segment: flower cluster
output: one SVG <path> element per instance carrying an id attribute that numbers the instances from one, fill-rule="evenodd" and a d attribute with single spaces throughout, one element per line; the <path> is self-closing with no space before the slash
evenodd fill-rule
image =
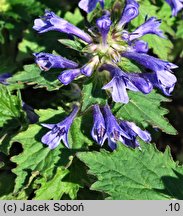
<path id="1" fill-rule="evenodd" d="M 101 75 L 103 73 L 109 77 L 104 82 L 103 90 L 110 90 L 113 102 L 128 103 L 129 99 L 127 93 L 127 89 L 137 92 L 138 91 L 144 94 L 149 94 L 153 88 L 159 88 L 165 95 L 169 96 L 173 90 L 176 82 L 176 78 L 173 74 L 171 70 L 177 67 L 176 65 L 164 60 L 148 55 L 148 46 L 147 42 L 143 41 L 141 37 L 148 34 L 153 34 L 164 38 L 163 32 L 159 29 L 161 21 L 155 17 L 151 17 L 147 19 L 137 28 L 133 32 L 129 32 L 126 28 L 127 24 L 139 15 L 139 4 L 134 0 L 126 0 L 126 4 L 118 22 L 112 22 L 110 11 L 104 11 L 103 15 L 96 20 L 96 28 L 92 28 L 88 33 L 82 30 L 56 15 L 52 12 L 46 11 L 44 16 L 35 20 L 33 28 L 40 33 L 55 30 L 77 37 L 79 42 L 80 40 L 85 47 L 81 50 L 88 59 L 84 66 L 63 57 L 46 53 L 34 53 L 35 60 L 41 70 L 47 71 L 52 68 L 59 68 L 66 69 L 59 75 L 58 79 L 62 84 L 67 85 L 75 79 L 84 76 L 88 77 Z M 146 142 L 150 141 L 150 135 L 139 128 L 133 123 L 124 121 L 117 121 L 112 114 L 108 105 L 102 107 L 103 113 L 100 110 L 99 105 L 94 105 L 94 125 L 92 131 L 92 137 L 98 144 L 102 146 L 107 137 L 108 143 L 112 150 L 116 148 L 116 141 L 120 141 L 127 146 L 135 147 L 139 147 L 136 137 L 138 136 Z M 52 130 L 42 138 L 42 142 L 46 144 L 51 148 L 55 148 L 62 138 L 65 145 L 69 147 L 67 139 L 67 134 L 74 117 L 78 111 L 78 108 L 74 108 L 74 110 L 68 118 L 62 122 L 55 125 L 42 125 Z M 150 71 L 142 73 L 129 73 L 122 70 L 120 66 L 124 58 L 127 58 L 134 61 Z M 98 1 L 104 7 L 104 1 L 100 0 L 81 0 L 79 6 L 87 12 L 93 11 Z M 108 79 L 112 79 L 109 83 L 105 84 Z"/>

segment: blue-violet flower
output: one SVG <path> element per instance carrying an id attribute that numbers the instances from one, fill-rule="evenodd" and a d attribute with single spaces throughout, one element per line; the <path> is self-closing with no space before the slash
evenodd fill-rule
<path id="1" fill-rule="evenodd" d="M 154 73 L 147 73 L 143 75 L 148 78 L 153 85 L 155 87 L 159 88 L 165 95 L 170 96 L 170 95 L 174 89 L 175 85 L 177 81 L 176 77 L 170 72 L 167 71 L 166 73 L 163 71 L 159 71 L 158 73 L 152 72 Z"/>
<path id="2" fill-rule="evenodd" d="M 128 103 L 129 99 L 127 93 L 126 88 L 131 90 L 134 91 L 139 91 L 145 94 L 147 94 L 151 92 L 153 87 L 151 83 L 147 78 L 143 77 L 143 74 L 137 73 L 126 73 L 124 72 L 119 68 L 112 65 L 106 64 L 102 66 L 102 69 L 109 70 L 113 78 L 112 79 L 109 83 L 102 87 L 104 88 L 101 89 L 110 89 L 112 94 L 113 101 L 118 102 L 124 103 Z"/>
<path id="3" fill-rule="evenodd" d="M 166 1 L 170 6 L 172 10 L 172 14 L 173 16 L 177 16 L 178 12 L 183 9 L 183 1 L 181 0 L 166 0 Z"/>
<path id="4" fill-rule="evenodd" d="M 133 48 L 135 52 L 142 53 L 147 53 L 149 49 L 148 47 L 148 43 L 142 40 L 136 40 L 133 45 Z"/>
<path id="5" fill-rule="evenodd" d="M 36 19 L 34 28 L 39 32 L 43 32 L 51 30 L 56 30 L 77 36 L 88 43 L 81 51 L 86 58 L 88 58 L 87 62 L 82 67 L 76 63 L 62 57 L 53 57 L 53 55 L 44 53 L 36 54 L 36 61 L 42 70 L 47 70 L 53 67 L 60 67 L 70 69 L 61 73 L 58 78 L 64 85 L 68 85 L 73 79 L 82 77 L 82 75 L 91 76 L 93 72 L 99 70 L 99 68 L 110 71 L 112 79 L 108 84 L 103 87 L 103 89 L 111 89 L 113 100 L 117 102 L 127 103 L 129 101 L 126 89 L 129 89 L 133 91 L 140 91 L 145 94 L 147 94 L 151 92 L 153 86 L 161 89 L 166 94 L 172 92 L 176 81 L 174 75 L 169 73 L 173 69 L 177 67 L 177 66 L 169 62 L 147 55 L 148 49 L 148 43 L 142 40 L 137 39 L 146 34 L 155 34 L 161 37 L 164 37 L 162 32 L 159 28 L 162 21 L 154 17 L 151 17 L 138 27 L 135 31 L 131 33 L 126 30 L 125 26 L 139 14 L 139 4 L 134 0 L 127 0 L 119 22 L 117 23 L 112 23 L 109 11 L 105 11 L 103 16 L 97 19 L 96 24 L 98 32 L 96 28 L 89 29 L 92 37 L 63 19 L 58 17 L 52 12 L 46 11 L 45 16 L 39 19 Z M 156 73 L 156 79 L 152 79 L 152 76 L 146 76 L 145 73 L 126 73 L 119 69 L 119 63 L 122 61 L 122 57 L 125 57 L 131 60 L 133 60 Z M 87 11 L 96 6 L 98 1 L 91 1 L 88 0 L 84 1 L 80 1 L 79 5 L 82 5 Z M 108 65 L 106 69 L 105 69 L 104 64 Z M 124 67 L 121 63 L 120 67 Z M 104 82 L 106 78 L 102 78 Z"/>
<path id="6" fill-rule="evenodd" d="M 102 41 L 104 45 L 105 45 L 107 41 L 106 42 L 108 34 L 108 33 L 110 29 L 110 27 L 112 23 L 111 19 L 110 18 L 110 13 L 106 13 L 106 14 L 101 17 L 102 18 L 97 19 L 96 24 L 102 37 Z"/>
<path id="7" fill-rule="evenodd" d="M 52 68 L 75 68 L 79 65 L 78 64 L 61 56 L 59 56 L 47 53 L 42 52 L 40 53 L 36 53 L 32 54 L 35 56 L 35 61 L 40 68 L 42 70 L 47 71 Z"/>
<path id="8" fill-rule="evenodd" d="M 48 145 L 49 148 L 52 149 L 56 148 L 59 144 L 61 140 L 63 141 L 64 145 L 68 148 L 70 148 L 68 141 L 68 133 L 71 125 L 79 109 L 78 106 L 74 106 L 73 110 L 69 116 L 64 119 L 64 120 L 56 124 L 43 124 L 41 125 L 51 130 L 48 132 L 42 137 L 41 142 L 47 145 Z"/>
<path id="9" fill-rule="evenodd" d="M 131 41 L 138 38 L 143 36 L 147 34 L 155 34 L 159 36 L 164 38 L 163 32 L 159 29 L 160 23 L 161 25 L 161 21 L 160 19 L 156 19 L 156 17 L 151 17 L 141 25 L 133 32 L 130 35 L 130 36 L 129 40 Z"/>
<path id="10" fill-rule="evenodd" d="M 93 114 L 94 122 L 93 127 L 91 133 L 93 139 L 101 146 L 102 146 L 105 141 L 107 137 L 105 124 L 103 115 L 102 114 L 98 105 L 94 105 L 93 108 Z"/>
<path id="11" fill-rule="evenodd" d="M 113 150 L 116 149 L 116 142 L 119 141 L 123 143 L 124 140 L 123 139 L 124 137 L 130 139 L 130 137 L 127 133 L 127 132 L 122 129 L 119 125 L 116 119 L 113 115 L 111 111 L 109 106 L 107 105 L 106 104 L 103 108 L 104 114 L 104 118 L 106 127 L 106 131 L 108 139 L 108 143 L 109 147 Z"/>
<path id="12" fill-rule="evenodd" d="M 128 23 L 136 17 L 137 17 L 139 13 L 138 8 L 139 8 L 139 4 L 134 0 L 126 0 L 126 5 L 123 11 L 122 15 L 118 24 L 118 28 L 122 28 L 124 25 Z"/>
<path id="13" fill-rule="evenodd" d="M 123 140 L 125 145 L 129 147 L 136 148 L 136 147 L 140 147 L 140 145 L 136 138 L 137 138 L 138 135 L 142 140 L 146 142 L 150 142 L 151 140 L 151 135 L 146 131 L 141 130 L 138 126 L 135 125 L 135 123 L 126 121 L 122 121 L 122 119 L 119 124 L 122 129 L 127 132 L 127 133 L 130 137 L 130 139 L 128 139 L 124 137 Z"/>
<path id="14" fill-rule="evenodd" d="M 50 11 L 46 10 L 44 16 L 38 19 L 35 19 L 33 29 L 34 29 L 40 33 L 44 33 L 45 32 L 54 30 L 56 31 L 65 32 L 63 33 L 74 35 L 80 38 L 84 41 L 88 43 L 90 43 L 92 42 L 92 38 L 86 33 L 77 27 L 65 20 L 59 17 L 54 13 Z"/>
<path id="15" fill-rule="evenodd" d="M 58 80 L 65 85 L 68 85 L 70 83 L 76 78 L 80 75 L 81 75 L 81 73 L 80 69 L 69 69 L 64 71 L 58 76 Z"/>

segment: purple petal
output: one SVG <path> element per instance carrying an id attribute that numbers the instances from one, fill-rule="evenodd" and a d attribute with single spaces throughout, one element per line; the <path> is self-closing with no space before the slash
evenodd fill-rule
<path id="1" fill-rule="evenodd" d="M 170 96 L 170 95 L 174 89 L 175 85 L 177 81 L 176 77 L 171 73 L 167 71 L 160 71 L 156 73 L 147 73 L 146 76 L 150 81 L 153 85 L 161 90 L 162 90 L 165 95 Z"/>
<path id="2" fill-rule="evenodd" d="M 99 0 L 100 6 L 101 4 L 102 9 L 104 9 L 105 1 L 106 0 Z"/>
<path id="3" fill-rule="evenodd" d="M 37 63 L 41 70 L 45 70 L 46 71 L 50 69 L 51 68 L 75 68 L 79 65 L 78 64 L 61 56 L 54 55 L 52 54 L 46 53 L 40 52 L 42 53 L 34 53 L 36 63 Z"/>
<path id="4" fill-rule="evenodd" d="M 46 10 L 44 16 L 38 19 L 35 19 L 33 29 L 34 29 L 40 33 L 43 33 L 48 31 L 53 30 L 64 32 L 67 27 L 68 22 L 65 20 L 59 17 L 54 13 L 50 11 Z"/>
<path id="5" fill-rule="evenodd" d="M 170 71 L 172 71 L 170 70 L 178 67 L 178 66 L 174 64 L 167 61 L 165 61 L 143 53 L 129 52 L 125 52 L 121 55 L 125 57 L 133 60 L 145 67 L 151 70 L 156 72 L 165 70 Z"/>
<path id="6" fill-rule="evenodd" d="M 54 30 L 56 31 L 65 32 L 63 33 L 74 35 L 80 38 L 84 41 L 88 43 L 90 43 L 92 42 L 92 38 L 86 33 L 77 27 L 73 25 L 67 21 L 59 17 L 55 14 L 54 13 L 49 11 L 45 11 L 45 15 L 42 18 L 38 19 L 37 18 L 34 22 L 33 30 L 34 29 L 40 33 L 44 33 L 45 32 Z"/>
<path id="7" fill-rule="evenodd" d="M 142 35 L 151 34 L 155 34 L 163 38 L 164 38 L 163 32 L 159 29 L 160 23 L 161 25 L 161 20 L 160 20 L 155 17 L 151 17 L 140 26 L 132 33 L 131 33 L 130 37 L 130 41 L 131 41 L 138 38 L 144 36 Z"/>
<path id="8" fill-rule="evenodd" d="M 124 103 L 128 103 L 129 100 L 126 89 L 127 88 L 133 91 L 140 91 L 145 94 L 147 94 L 151 92 L 153 88 L 152 84 L 151 83 L 143 74 L 133 73 L 126 73 L 124 72 L 119 68 L 112 65 L 106 64 L 105 64 L 99 69 L 102 70 L 102 69 L 106 70 L 110 71 L 110 72 L 113 77 L 111 81 L 102 88 L 103 89 L 108 89 L 110 90 L 112 95 L 113 101 L 118 102 Z"/>
<path id="9" fill-rule="evenodd" d="M 121 28 L 126 24 L 128 23 L 136 17 L 138 16 L 139 12 L 138 7 L 139 9 L 139 4 L 134 0 L 127 0 L 126 3 L 126 5 L 124 9 L 118 25 L 119 28 Z"/>
<path id="10" fill-rule="evenodd" d="M 134 51 L 140 53 L 147 53 L 149 49 L 148 47 L 148 43 L 144 41 L 140 40 L 139 40 L 135 41 L 135 42 L 133 46 Z"/>
<path id="11" fill-rule="evenodd" d="M 183 4 L 181 0 L 166 0 L 166 1 L 170 6 L 172 10 L 172 14 L 173 16 L 177 16 L 178 12 L 182 9 L 183 9 Z"/>
<path id="12" fill-rule="evenodd" d="M 103 109 L 104 111 L 104 118 L 107 132 L 107 136 L 114 142 L 118 141 L 118 140 L 122 142 L 123 142 L 123 140 L 122 136 L 127 138 L 130 139 L 129 135 L 122 129 L 120 127 L 116 119 L 111 112 L 111 111 L 108 105 L 105 105 Z"/>
<path id="13" fill-rule="evenodd" d="M 133 84 L 135 88 L 145 94 L 149 94 L 152 91 L 153 87 L 150 81 L 149 80 L 144 78 L 142 72 L 141 74 L 135 73 L 128 73 L 128 78 L 123 78 L 127 80 L 126 83 L 127 88 L 131 89 L 129 90 L 134 90 L 133 86 L 130 84 Z"/>
<path id="14" fill-rule="evenodd" d="M 67 117 L 61 122 L 56 125 L 60 127 L 61 127 L 65 126 L 66 130 L 67 131 L 68 131 L 71 125 L 79 110 L 79 107 L 75 105 L 74 106 L 72 112 L 70 113 L 68 117 Z"/>
<path id="15" fill-rule="evenodd" d="M 129 41 L 130 37 L 130 35 L 128 31 L 124 30 L 122 32 L 122 37 L 121 35 L 122 40 L 126 41 L 127 43 Z"/>
<path id="16" fill-rule="evenodd" d="M 129 101 L 128 95 L 126 89 L 126 87 L 122 78 L 120 77 L 115 76 L 109 83 L 102 87 L 102 89 L 109 89 L 111 91 L 112 97 L 114 102 L 118 102 L 127 104 Z"/>
<path id="17" fill-rule="evenodd" d="M 94 105 L 93 110 L 93 114 L 94 122 L 93 127 L 91 133 L 93 139 L 101 146 L 102 146 L 105 141 L 107 137 L 105 125 L 104 119 L 102 114 L 98 105 Z"/>
<path id="18" fill-rule="evenodd" d="M 98 64 L 99 63 L 99 59 L 98 56 L 96 56 L 92 58 L 89 63 L 85 64 L 81 69 L 81 73 L 84 75 L 89 77 L 90 76 L 91 76 L 95 68 Z"/>
<path id="19" fill-rule="evenodd" d="M 64 144 L 67 148 L 71 148 L 70 147 L 68 140 L 68 135 L 69 134 L 65 133 L 62 138 Z"/>
<path id="20" fill-rule="evenodd" d="M 110 25 L 111 27 L 112 22 L 110 18 L 110 13 L 106 13 L 106 14 L 101 17 L 102 18 L 97 19 L 96 23 L 100 33 L 102 36 L 103 45 L 104 44 L 106 44 L 107 36 L 110 29 Z"/>
<path id="21" fill-rule="evenodd" d="M 146 131 L 141 130 L 141 129 L 132 122 L 126 122 L 127 125 L 139 136 L 142 140 L 146 142 L 150 142 L 151 140 L 151 135 Z"/>
<path id="22" fill-rule="evenodd" d="M 133 149 L 140 147 L 140 145 L 136 139 L 132 140 L 131 140 L 124 138 L 124 144 L 128 147 L 135 148 Z"/>
<path id="23" fill-rule="evenodd" d="M 160 71 L 157 73 L 157 77 L 160 83 L 161 83 L 162 89 L 165 94 L 168 93 L 169 96 L 172 91 L 173 91 L 175 84 L 177 81 L 176 77 L 171 73 L 167 71 L 166 72 L 164 71 Z"/>
<path id="24" fill-rule="evenodd" d="M 41 19 L 36 19 L 35 18 L 34 23 L 33 29 L 40 32 L 40 34 L 42 30 L 44 33 L 43 29 L 46 25 L 46 23 Z M 44 30 L 46 30 L 45 28 Z"/>
<path id="25" fill-rule="evenodd" d="M 29 120 L 30 124 L 34 124 L 34 123 L 38 122 L 39 118 L 39 116 L 35 113 L 33 108 L 25 103 L 26 102 L 22 102 L 22 109 L 26 112 L 28 120 Z"/>
<path id="26" fill-rule="evenodd" d="M 136 138 L 137 138 L 138 135 L 143 141 L 147 142 L 151 141 L 151 137 L 149 133 L 147 131 L 143 131 L 137 126 L 132 122 L 124 121 L 120 121 L 120 126 L 123 130 L 127 132 L 130 138 L 131 139 L 124 138 L 124 144 L 129 147 L 136 148 L 136 147 L 140 147 L 140 146 Z"/>
<path id="27" fill-rule="evenodd" d="M 42 143 L 48 145 L 50 149 L 52 149 L 56 148 L 59 144 L 61 140 L 61 136 L 58 136 L 57 133 L 52 133 L 54 132 L 50 131 L 44 135 L 41 140 Z"/>
<path id="28" fill-rule="evenodd" d="M 44 123 L 40 124 L 44 127 L 45 127 L 49 129 L 53 129 L 55 125 L 56 124 L 49 124 Z"/>
<path id="29" fill-rule="evenodd" d="M 48 128 L 52 130 L 48 132 L 42 137 L 41 141 L 43 141 L 41 142 L 49 146 L 50 149 L 56 148 L 59 144 L 62 139 L 64 144 L 68 149 L 69 147 L 68 139 L 67 138 L 70 127 L 79 110 L 79 107 L 75 105 L 73 108 L 73 110 L 68 117 L 67 117 L 62 121 L 57 124 L 42 124 L 43 126 Z"/>
<path id="30" fill-rule="evenodd" d="M 66 70 L 61 73 L 58 77 L 58 80 L 65 85 L 68 85 L 70 83 L 76 78 L 80 75 L 81 75 L 80 69 L 69 69 L 71 70 Z"/>

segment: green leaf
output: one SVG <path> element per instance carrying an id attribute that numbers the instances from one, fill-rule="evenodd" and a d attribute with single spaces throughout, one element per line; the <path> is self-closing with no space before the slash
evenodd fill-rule
<path id="1" fill-rule="evenodd" d="M 24 67 L 24 71 L 19 72 L 13 76 L 14 77 L 8 79 L 8 80 L 10 84 L 14 84 L 18 82 L 20 83 L 24 83 L 28 85 L 35 85 L 34 88 L 45 88 L 49 91 L 51 91 L 59 89 L 61 87 L 61 83 L 57 80 L 57 76 L 58 76 L 60 72 L 50 71 L 45 72 L 40 70 L 39 67 L 34 64 L 29 64 L 31 65 L 25 65 Z"/>
<path id="2" fill-rule="evenodd" d="M 177 199 L 183 199 L 183 187 L 182 183 L 183 177 L 183 167 L 178 167 L 176 163 L 171 159 L 170 154 L 167 149 L 164 154 L 158 151 L 152 144 L 141 143 L 142 151 L 129 148 L 123 145 L 119 145 L 117 149 L 112 153 L 102 150 L 99 152 L 87 152 L 79 153 L 78 156 L 89 168 L 89 173 L 95 175 L 98 179 L 91 187 L 90 189 L 104 192 L 109 194 L 108 199 L 119 200 L 152 200 Z"/>
<path id="3" fill-rule="evenodd" d="M 118 67 L 119 65 L 124 71 L 131 72 L 141 73 L 142 72 L 142 68 L 141 70 L 140 66 L 137 66 L 135 63 L 131 62 L 133 61 L 123 57 L 122 60 L 118 63 Z"/>
<path id="4" fill-rule="evenodd" d="M 112 6 L 116 0 L 105 0 L 105 8 L 107 9 L 111 9 Z"/>
<path id="5" fill-rule="evenodd" d="M 54 176 L 50 181 L 46 181 L 45 177 L 37 181 L 34 183 L 42 186 L 40 188 L 36 190 L 36 195 L 34 198 L 34 199 L 39 200 L 51 200 L 49 199 L 57 200 L 61 199 L 61 198 L 64 194 L 68 194 L 69 195 L 71 199 L 76 199 L 78 190 L 80 186 L 77 184 L 70 182 L 63 181 L 63 179 L 69 172 L 67 169 L 59 168 L 58 167 L 57 171 Z"/>
<path id="6" fill-rule="evenodd" d="M 97 104 L 99 104 L 104 105 L 106 102 L 106 95 L 105 91 L 101 89 L 103 85 L 104 85 L 102 81 L 102 77 L 100 75 L 96 75 L 85 82 L 83 86 L 82 93 L 82 102 L 83 100 L 82 107 L 82 111 L 84 111 L 92 105 Z"/>
<path id="7" fill-rule="evenodd" d="M 93 141 L 88 138 L 87 135 L 91 136 L 90 135 L 90 133 L 91 125 L 86 122 L 87 120 L 88 122 L 88 117 L 84 116 L 75 118 L 74 122 L 73 123 L 69 132 L 69 139 L 70 147 L 73 149 L 75 149 L 88 148 L 86 147 L 92 145 Z"/>
<path id="8" fill-rule="evenodd" d="M 74 40 L 64 39 L 59 39 L 58 41 L 62 44 L 68 47 L 77 51 L 82 51 L 82 47 L 83 48 L 80 42 L 75 40 L 73 41 Z"/>
<path id="9" fill-rule="evenodd" d="M 154 126 L 152 127 L 158 128 L 165 132 L 169 134 L 176 135 L 177 133 L 173 126 L 171 126 L 167 119 L 163 116 L 168 113 L 168 110 L 164 108 L 160 107 L 161 102 L 167 102 L 170 100 L 159 94 L 154 91 L 147 95 L 145 95 L 141 93 L 136 93 L 129 91 L 128 94 L 130 98 L 130 100 L 128 104 L 123 105 L 119 104 L 119 103 L 114 106 L 114 111 L 116 111 L 116 117 L 120 118 L 124 118 L 125 120 L 132 121 L 138 124 L 143 125 L 143 127 L 147 127 L 149 125 Z"/>
<path id="10" fill-rule="evenodd" d="M 20 95 L 16 96 L 11 94 L 6 86 L 0 84 L 0 127 L 1 127 L 8 122 L 6 121 L 13 119 L 14 121 L 14 127 L 16 127 L 20 125 L 20 118 L 23 113 L 21 106 L 21 100 Z"/>
<path id="11" fill-rule="evenodd" d="M 146 15 L 148 15 L 148 17 L 154 16 L 158 15 L 157 14 L 158 7 L 154 5 L 153 5 L 148 1 L 141 1 L 139 5 L 140 5 L 139 10 L 139 14 L 135 19 L 131 21 L 132 25 L 137 28 L 139 26 L 143 23 L 144 23 Z"/>
<path id="12" fill-rule="evenodd" d="M 10 73 L 12 73 L 16 68 L 15 62 L 12 61 L 12 57 L 9 56 L 9 57 L 1 55 L 0 57 L 1 61 L 0 64 L 0 68 L 1 72 L 0 72 L 1 74 L 9 72 Z"/>
<path id="13" fill-rule="evenodd" d="M 66 12 L 66 13 L 64 17 L 64 19 L 65 19 L 72 23 L 73 25 L 77 25 L 84 20 L 84 19 L 79 9 L 80 8 L 76 8 L 74 12 L 75 13 L 68 12 L 70 11 Z"/>
<path id="14" fill-rule="evenodd" d="M 176 36 L 178 38 L 183 38 L 183 24 L 182 20 L 178 22 Z"/>
<path id="15" fill-rule="evenodd" d="M 173 26 L 175 23 L 175 19 L 176 21 L 175 17 L 172 16 L 172 14 L 169 4 L 166 4 L 168 3 L 164 1 L 163 5 L 158 12 L 156 16 L 157 17 L 161 19 L 162 19 L 161 28 L 164 32 L 168 33 L 173 36 L 175 35 L 175 31 L 173 30 Z"/>
<path id="16" fill-rule="evenodd" d="M 0 133 L 0 152 L 1 152 L 7 155 L 11 146 L 10 140 L 15 134 L 24 129 L 27 125 L 28 124 L 26 114 L 22 109 L 22 103 L 21 96 L 19 91 L 18 90 L 17 95 L 13 95 L 10 91 L 9 89 L 10 85 L 5 86 L 1 84 L 0 85 L 0 128 L 1 126 Z"/>

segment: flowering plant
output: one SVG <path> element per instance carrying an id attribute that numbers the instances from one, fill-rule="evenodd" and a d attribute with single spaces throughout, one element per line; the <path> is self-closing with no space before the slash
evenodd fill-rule
<path id="1" fill-rule="evenodd" d="M 10 161 L 17 166 L 12 168 L 14 183 L 9 191 L 2 194 L 2 199 L 85 199 L 103 199 L 107 198 L 116 199 L 162 199 L 181 198 L 181 196 L 169 182 L 177 181 L 182 179 L 183 168 L 175 163 L 172 159 L 168 147 L 164 153 L 157 150 L 161 145 L 157 142 L 162 132 L 171 135 L 177 135 L 177 131 L 169 122 L 165 115 L 169 112 L 162 102 L 170 102 L 177 87 L 180 62 L 182 55 L 179 45 L 183 38 L 181 30 L 182 22 L 181 18 L 182 1 L 166 1 L 162 0 L 156 5 L 150 0 L 144 2 L 135 0 L 83 0 L 71 3 L 65 0 L 61 9 L 55 6 L 40 3 L 38 13 L 30 13 L 32 21 L 27 29 L 22 28 L 23 37 L 21 41 L 17 38 L 18 50 L 16 57 L 16 68 L 3 71 L 0 76 L 1 100 L 2 105 L 0 109 L 2 115 L 1 128 L 1 149 L 3 157 L 11 156 Z M 94 178 L 88 174 L 88 167 Z M 146 13 L 147 7 L 149 12 L 148 17 Z"/>

